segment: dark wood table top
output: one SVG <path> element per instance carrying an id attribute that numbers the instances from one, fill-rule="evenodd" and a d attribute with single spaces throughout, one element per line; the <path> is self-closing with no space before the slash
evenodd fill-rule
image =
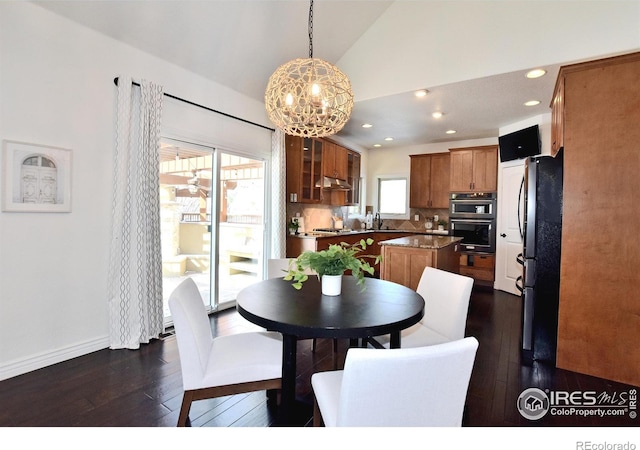
<path id="1" fill-rule="evenodd" d="M 322 296 L 320 281 L 313 275 L 303 285 L 301 290 L 294 289 L 291 283 L 280 278 L 269 279 L 244 288 L 238 295 L 236 302 L 239 313 L 248 320 L 267 329 L 303 338 L 364 338 L 397 332 L 416 323 L 424 316 L 424 299 L 413 290 L 398 284 L 373 278 L 365 278 L 365 290 L 356 285 L 356 279 L 349 275 L 343 277 L 341 296 Z"/>

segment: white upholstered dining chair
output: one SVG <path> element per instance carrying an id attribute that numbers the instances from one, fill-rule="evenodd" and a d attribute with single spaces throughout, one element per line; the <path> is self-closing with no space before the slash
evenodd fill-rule
<path id="1" fill-rule="evenodd" d="M 290 268 L 290 264 L 294 264 L 295 258 L 273 258 L 267 260 L 267 278 L 269 279 L 281 277 L 284 277 Z M 309 276 L 313 273 L 309 271 Z"/>
<path id="2" fill-rule="evenodd" d="M 473 285 L 473 278 L 450 272 L 430 267 L 425 267 L 416 290 L 425 300 L 425 311 L 423 319 L 418 323 L 402 331 L 401 336 L 401 348 L 426 346 L 443 343 L 464 338 L 466 323 L 471 292 Z M 389 347 L 389 335 L 376 337 L 375 340 L 387 348 Z"/>
<path id="3" fill-rule="evenodd" d="M 314 426 L 370 427 L 375 426 L 393 427 L 398 426 L 461 426 L 465 402 L 478 344 L 474 337 L 426 347 L 387 350 L 352 348 L 348 350 L 344 370 L 314 373 L 311 379 L 314 396 Z"/>
<path id="4" fill-rule="evenodd" d="M 270 332 L 247 332 L 213 338 L 210 323 L 203 302 L 196 284 L 191 278 L 186 278 L 172 293 L 169 300 L 169 306 L 173 320 L 178 347 L 184 392 L 177 426 L 185 426 L 189 418 L 189 411 L 193 401 L 247 392 L 263 390 L 271 391 L 281 389 L 282 363 L 282 339 L 280 333 Z"/>

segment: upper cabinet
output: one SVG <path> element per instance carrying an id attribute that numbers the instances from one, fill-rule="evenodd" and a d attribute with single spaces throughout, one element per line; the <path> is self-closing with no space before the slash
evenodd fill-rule
<path id="1" fill-rule="evenodd" d="M 325 177 L 336 178 L 342 180 L 347 180 L 348 174 L 348 151 L 347 149 L 329 141 L 323 141 L 324 148 L 323 159 L 323 174 Z"/>
<path id="2" fill-rule="evenodd" d="M 410 169 L 410 208 L 449 208 L 449 200 L 450 164 L 450 153 L 437 153 L 435 154 L 410 155 L 411 160 Z"/>
<path id="3" fill-rule="evenodd" d="M 498 145 L 450 149 L 450 192 L 495 192 L 497 188 Z"/>
<path id="4" fill-rule="evenodd" d="M 319 203 L 323 200 L 321 187 L 322 170 L 323 142 L 315 139 L 287 135 L 285 139 L 286 151 L 286 174 L 287 200 L 291 202 L 310 203 Z"/>
<path id="5" fill-rule="evenodd" d="M 551 155 L 555 156 L 564 145 L 564 83 L 564 75 L 560 74 L 557 79 L 553 99 L 551 105 L 552 116 L 551 139 Z"/>
<path id="6" fill-rule="evenodd" d="M 316 203 L 330 204 L 335 206 L 352 205 L 359 203 L 360 175 L 360 154 L 349 150 L 330 141 L 322 139 L 317 139 L 286 135 L 285 139 L 286 151 L 286 172 L 287 202 Z M 345 191 L 323 188 L 324 177 L 335 178 L 348 182 L 352 186 L 351 190 Z"/>
<path id="7" fill-rule="evenodd" d="M 346 192 L 346 205 L 358 205 L 360 201 L 360 178 L 361 156 L 358 152 L 347 150 L 347 183 L 351 186 L 350 190 Z"/>

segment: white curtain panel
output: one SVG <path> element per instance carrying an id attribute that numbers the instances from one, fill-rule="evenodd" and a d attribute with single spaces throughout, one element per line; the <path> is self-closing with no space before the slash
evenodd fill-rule
<path id="1" fill-rule="evenodd" d="M 271 252 L 272 258 L 284 258 L 286 253 L 286 199 L 286 164 L 285 141 L 285 134 L 281 129 L 277 129 L 272 135 L 272 199 L 271 212 L 272 218 L 271 223 L 272 245 Z"/>
<path id="2" fill-rule="evenodd" d="M 145 80 L 141 81 L 139 86 L 133 85 L 131 77 L 119 77 L 117 92 L 117 112 L 113 191 L 111 248 L 109 277 L 110 349 L 137 349 L 140 345 L 158 337 L 163 330 L 162 266 L 161 256 L 159 184 L 159 154 L 163 88 Z"/>

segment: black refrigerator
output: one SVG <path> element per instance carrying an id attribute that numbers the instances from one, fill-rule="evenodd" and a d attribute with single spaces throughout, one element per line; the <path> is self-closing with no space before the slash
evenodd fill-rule
<path id="1" fill-rule="evenodd" d="M 528 157 L 525 163 L 525 172 L 520 194 L 524 196 L 524 216 L 521 225 L 521 234 L 523 238 L 523 252 L 518 257 L 518 262 L 523 265 L 523 276 L 518 278 L 517 287 L 522 293 L 523 305 L 522 324 L 522 358 L 524 362 L 543 361 L 555 364 L 556 359 L 560 274 L 561 234 L 562 224 L 563 161 L 562 149 L 556 157 L 546 156 Z"/>

